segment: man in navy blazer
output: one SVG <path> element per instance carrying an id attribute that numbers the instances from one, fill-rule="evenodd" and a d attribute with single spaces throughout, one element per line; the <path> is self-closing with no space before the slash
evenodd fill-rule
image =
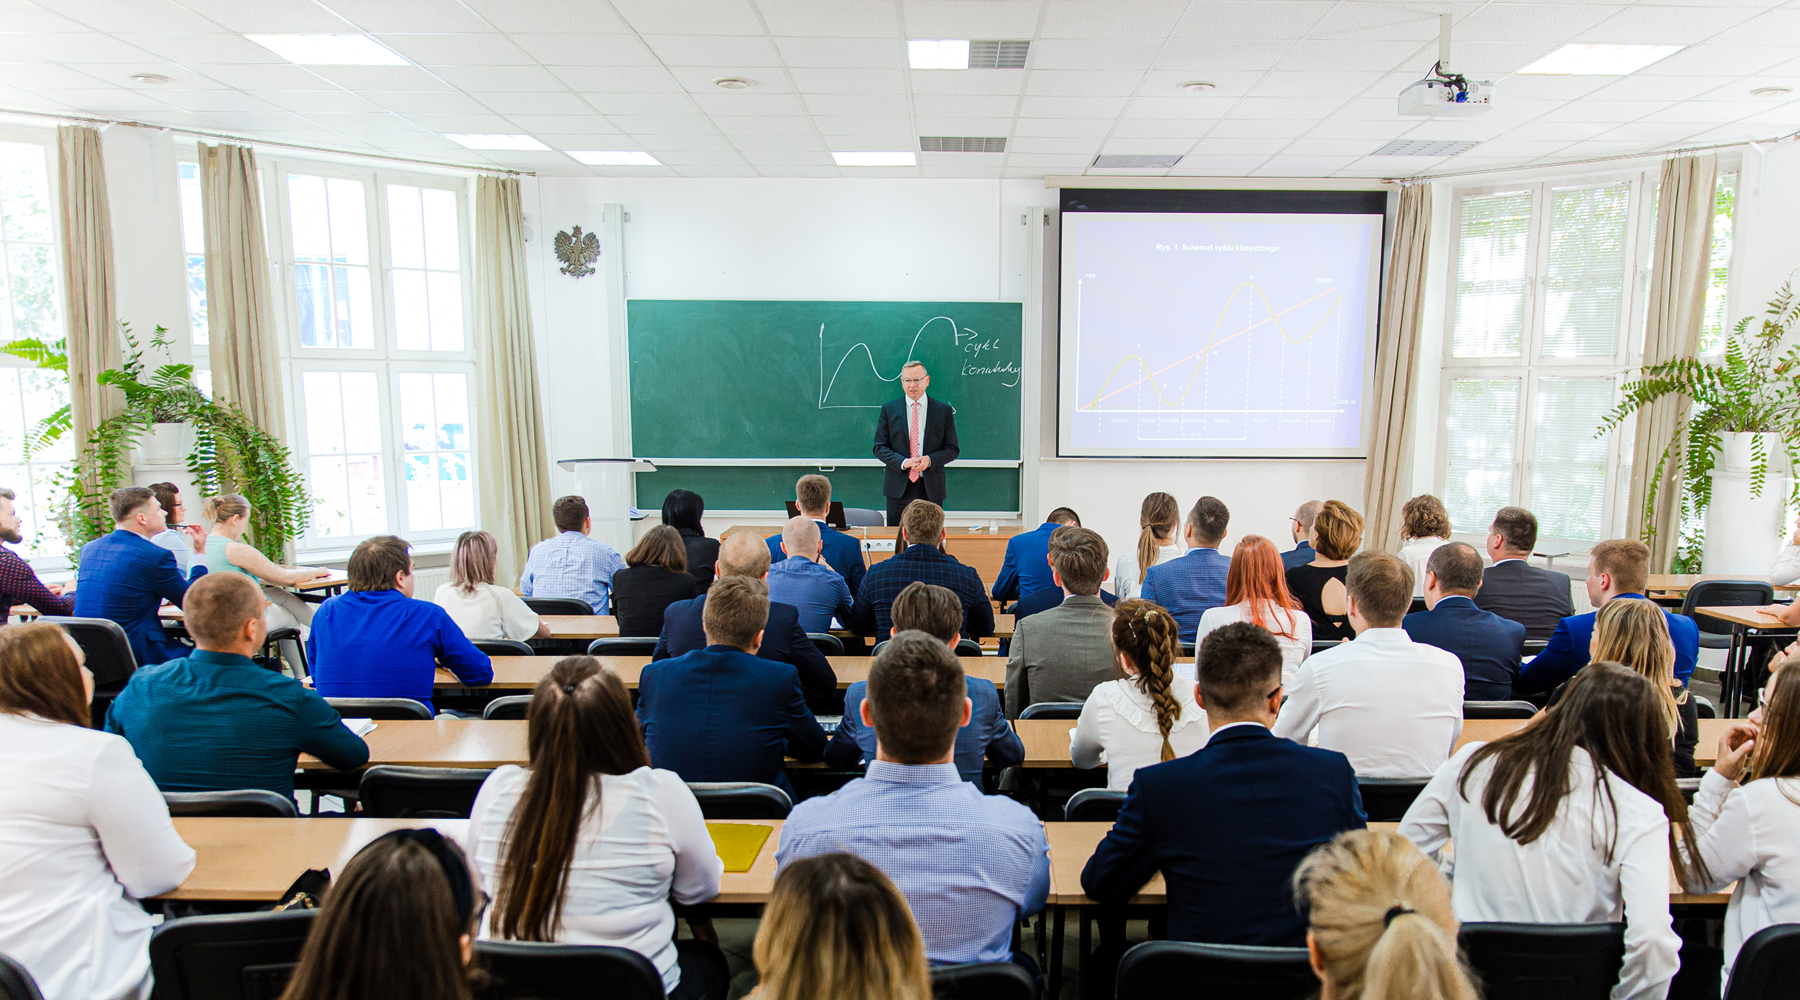
<path id="1" fill-rule="evenodd" d="M 711 586 L 703 622 L 709 644 L 703 649 L 646 665 L 640 674 L 638 712 L 653 766 L 677 772 L 687 782 L 750 781 L 776 785 L 794 795 L 785 771 L 784 756 L 810 762 L 821 761 L 828 738 L 807 706 L 796 668 L 752 654 L 759 647 L 769 606 L 766 584 L 755 578 L 726 575 Z"/>
<path id="2" fill-rule="evenodd" d="M 905 398 L 887 402 L 882 408 L 874 438 L 873 453 L 886 467 L 883 492 L 887 499 L 886 524 L 897 525 L 907 504 L 921 498 L 942 506 L 946 497 L 945 466 L 960 455 L 954 420 L 954 412 L 950 404 L 925 396 L 931 379 L 923 363 L 910 359 L 902 369 L 901 378 Z M 921 439 L 916 450 L 912 438 L 915 423 Z"/>
<path id="3" fill-rule="evenodd" d="M 115 530 L 84 545 L 80 553 L 74 616 L 110 619 L 120 625 L 126 634 L 139 668 L 189 655 L 191 648 L 166 638 L 157 613 L 164 599 L 180 607 L 191 580 L 180 572 L 172 552 L 147 540 L 166 528 L 166 515 L 149 488 L 128 487 L 113 491 L 109 499 Z M 192 580 L 205 574 L 204 563 L 195 563 Z"/>
<path id="4" fill-rule="evenodd" d="M 1071 508 L 1059 507 L 1048 515 L 1045 523 L 1032 531 L 1013 536 L 1006 545 L 1002 566 L 991 593 L 994 600 L 1012 600 L 1055 586 L 1049 561 L 1049 538 L 1059 528 L 1065 526 L 1081 527 L 1078 515 Z"/>
<path id="5" fill-rule="evenodd" d="M 1297 566 L 1311 564 L 1317 556 L 1310 543 L 1310 533 L 1317 516 L 1322 509 L 1324 502 L 1313 500 L 1302 504 L 1290 518 L 1290 534 L 1296 544 L 1294 549 L 1281 553 L 1284 569 L 1291 569 Z"/>
<path id="6" fill-rule="evenodd" d="M 1545 651 L 1524 666 L 1514 687 L 1516 695 L 1547 693 L 1588 664 L 1597 611 L 1561 619 Z M 1610 599 L 1645 599 L 1650 554 L 1646 545 L 1632 539 L 1611 539 L 1592 547 L 1586 584 L 1590 601 L 1596 608 Z M 1675 653 L 1674 679 L 1685 688 L 1698 659 L 1698 627 L 1692 618 L 1664 610 Z"/>
<path id="7" fill-rule="evenodd" d="M 827 476 L 810 474 L 800 478 L 796 485 L 796 504 L 801 515 L 812 519 L 818 524 L 825 563 L 844 577 L 853 600 L 866 570 L 861 542 L 855 537 L 832 527 L 826 521 L 831 501 L 831 485 Z M 779 562 L 788 557 L 782 548 L 782 534 L 778 532 L 766 539 L 772 562 Z"/>
<path id="8" fill-rule="evenodd" d="M 1425 612 L 1406 615 L 1401 626 L 1413 640 L 1448 651 L 1460 658 L 1465 676 L 1464 700 L 1505 700 L 1511 698 L 1513 681 L 1518 672 L 1527 628 L 1523 625 L 1478 608 L 1472 599 L 1482 584 L 1483 558 L 1467 543 L 1451 542 L 1439 546 L 1427 560 L 1424 588 Z"/>
<path id="9" fill-rule="evenodd" d="M 1305 945 L 1308 916 L 1297 909 L 1288 884 L 1295 867 L 1311 850 L 1344 830 L 1364 828 L 1366 821 L 1353 770 L 1343 753 L 1304 746 L 1270 734 L 1282 700 L 1281 652 L 1272 635 L 1252 624 L 1240 621 L 1213 631 L 1203 639 L 1198 655 L 1198 693 L 1212 732 L 1208 744 L 1190 755 L 1137 770 L 1114 827 L 1091 856 L 1080 878 L 1086 895 L 1104 905 L 1124 905 L 1160 870 L 1167 884 L 1168 939 L 1178 941 L 1297 947 Z"/>

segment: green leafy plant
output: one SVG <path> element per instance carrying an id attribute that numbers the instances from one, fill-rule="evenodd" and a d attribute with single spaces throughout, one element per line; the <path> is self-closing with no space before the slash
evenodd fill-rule
<path id="1" fill-rule="evenodd" d="M 1596 436 L 1611 432 L 1633 413 L 1664 397 L 1684 397 L 1692 403 L 1684 428 L 1656 460 L 1656 468 L 1645 501 L 1645 535 L 1655 534 L 1651 517 L 1662 476 L 1672 463 L 1681 471 L 1681 534 L 1670 570 L 1697 573 L 1704 536 L 1703 513 L 1712 499 L 1712 473 L 1725 433 L 1778 434 L 1788 456 L 1800 456 L 1800 422 L 1795 419 L 1800 406 L 1800 344 L 1782 351 L 1782 342 L 1800 319 L 1800 306 L 1789 283 L 1784 283 L 1753 330 L 1751 316 L 1740 321 L 1725 342 L 1722 361 L 1684 359 L 1647 366 L 1622 388 L 1623 400 L 1602 420 Z M 1774 459 L 1762 437 L 1752 437 L 1751 496 L 1759 497 L 1766 485 Z M 1789 487 L 1788 504 L 1800 499 L 1799 480 Z"/>

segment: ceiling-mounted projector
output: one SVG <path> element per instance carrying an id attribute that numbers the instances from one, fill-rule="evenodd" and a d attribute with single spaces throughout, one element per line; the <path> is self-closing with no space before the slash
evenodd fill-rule
<path id="1" fill-rule="evenodd" d="M 1440 19 L 1440 56 L 1425 78 L 1410 84 L 1402 90 L 1398 100 L 1398 114 L 1410 116 L 1440 116 L 1467 117 L 1484 113 L 1492 107 L 1493 85 L 1490 81 L 1472 81 L 1462 74 L 1450 70 L 1451 14 L 1441 14 Z"/>

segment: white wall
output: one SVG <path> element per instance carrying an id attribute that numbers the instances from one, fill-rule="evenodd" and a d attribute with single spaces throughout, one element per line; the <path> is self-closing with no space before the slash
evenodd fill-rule
<path id="1" fill-rule="evenodd" d="M 1739 208 L 1735 218 L 1730 297 L 1727 321 L 1728 329 L 1745 315 L 1759 318 L 1767 302 L 1785 282 L 1795 278 L 1800 264 L 1800 243 L 1796 243 L 1795 233 L 1800 230 L 1800 141 L 1790 140 L 1743 150 L 1739 184 Z"/>

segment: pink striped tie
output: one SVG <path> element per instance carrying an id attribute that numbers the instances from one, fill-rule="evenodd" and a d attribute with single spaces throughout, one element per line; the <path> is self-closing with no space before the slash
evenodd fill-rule
<path id="1" fill-rule="evenodd" d="M 911 442 L 911 457 L 915 459 L 921 457 L 921 429 L 919 419 L 919 404 L 913 403 L 908 405 L 911 412 L 910 424 L 911 428 L 910 438 Z M 920 479 L 921 471 L 915 466 L 909 473 L 909 481 L 916 482 Z"/>

